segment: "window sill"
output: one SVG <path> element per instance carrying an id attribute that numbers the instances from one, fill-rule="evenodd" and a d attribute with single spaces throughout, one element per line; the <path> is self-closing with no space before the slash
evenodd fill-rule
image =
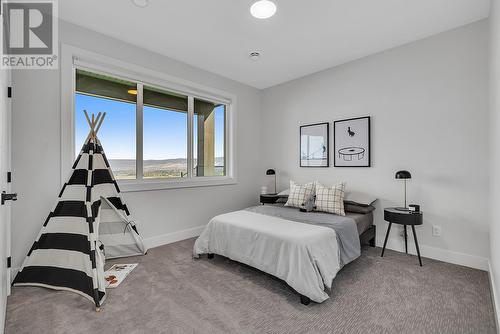
<path id="1" fill-rule="evenodd" d="M 179 179 L 163 180 L 159 179 L 143 180 L 118 180 L 118 184 L 122 193 L 130 192 L 149 191 L 171 189 L 202 187 L 213 186 L 230 185 L 237 184 L 237 180 L 235 178 L 223 177 L 204 177 L 202 178 L 194 178 L 189 180 L 185 179 Z"/>

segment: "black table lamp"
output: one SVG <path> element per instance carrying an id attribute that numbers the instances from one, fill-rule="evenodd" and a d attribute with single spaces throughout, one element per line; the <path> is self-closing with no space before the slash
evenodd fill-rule
<path id="1" fill-rule="evenodd" d="M 411 179 L 411 173 L 405 170 L 401 170 L 401 171 L 396 172 L 395 177 L 397 179 L 403 179 L 404 181 L 404 207 L 400 207 L 396 208 L 397 210 L 404 211 L 408 211 L 407 202 L 407 189 L 406 185 L 407 179 Z"/>
<path id="2" fill-rule="evenodd" d="M 276 188 L 277 188 L 276 185 L 276 171 L 273 169 L 269 169 L 266 171 L 266 175 L 274 175 L 274 194 L 276 194 L 277 193 Z"/>

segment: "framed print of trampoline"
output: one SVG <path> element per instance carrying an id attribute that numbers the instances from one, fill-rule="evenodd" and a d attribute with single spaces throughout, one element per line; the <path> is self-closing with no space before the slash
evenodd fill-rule
<path id="1" fill-rule="evenodd" d="M 334 157 L 334 167 L 371 167 L 370 136 L 370 118 L 369 116 L 363 117 L 334 121 L 334 148 L 335 152 Z"/>
<path id="2" fill-rule="evenodd" d="M 329 167 L 329 123 L 319 123 L 308 125 L 300 126 L 300 167 Z"/>

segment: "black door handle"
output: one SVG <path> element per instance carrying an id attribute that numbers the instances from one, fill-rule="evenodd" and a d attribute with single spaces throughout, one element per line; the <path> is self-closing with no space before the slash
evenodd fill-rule
<path id="1" fill-rule="evenodd" d="M 4 205 L 6 201 L 10 201 L 9 200 L 13 201 L 17 201 L 17 193 L 7 194 L 4 190 L 1 194 L 1 205 Z"/>

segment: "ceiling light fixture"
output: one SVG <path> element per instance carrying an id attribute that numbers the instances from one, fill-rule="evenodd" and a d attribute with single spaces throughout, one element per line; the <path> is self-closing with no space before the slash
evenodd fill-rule
<path id="1" fill-rule="evenodd" d="M 129 89 L 127 92 L 128 94 L 133 95 L 137 95 L 137 90 L 135 89 Z"/>
<path id="2" fill-rule="evenodd" d="M 143 8 L 147 7 L 149 4 L 149 0 L 131 0 L 134 5 L 138 7 Z"/>
<path id="3" fill-rule="evenodd" d="M 255 61 L 259 60 L 260 56 L 260 53 L 258 52 L 252 52 L 251 54 L 250 52 L 249 58 L 254 61 Z"/>
<path id="4" fill-rule="evenodd" d="M 266 19 L 272 17 L 276 12 L 277 8 L 275 4 L 271 1 L 267 0 L 261 0 L 256 2 L 251 6 L 250 11 L 252 15 L 256 18 L 261 19 Z"/>

